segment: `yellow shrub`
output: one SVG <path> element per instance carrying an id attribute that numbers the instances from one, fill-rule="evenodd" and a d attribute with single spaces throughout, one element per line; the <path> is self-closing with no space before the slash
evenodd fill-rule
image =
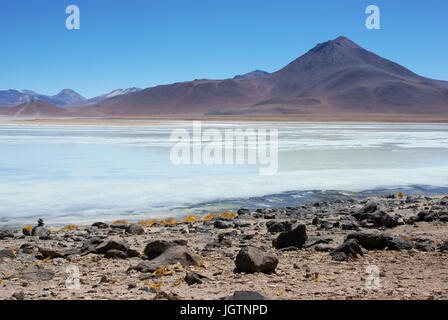
<path id="1" fill-rule="evenodd" d="M 125 220 L 118 220 L 112 223 L 113 225 L 120 224 L 131 224 L 127 221 Z"/>
<path id="2" fill-rule="evenodd" d="M 235 218 L 236 216 L 236 214 L 231 212 L 225 212 L 221 214 L 220 217 L 227 218 Z"/>
<path id="3" fill-rule="evenodd" d="M 65 226 L 59 229 L 62 230 L 71 230 L 76 229 L 79 227 L 76 225 L 69 225 Z"/>
<path id="4" fill-rule="evenodd" d="M 195 217 L 191 215 L 187 217 L 180 221 L 180 223 L 189 222 L 193 223 L 194 222 L 198 221 L 199 220 Z"/>

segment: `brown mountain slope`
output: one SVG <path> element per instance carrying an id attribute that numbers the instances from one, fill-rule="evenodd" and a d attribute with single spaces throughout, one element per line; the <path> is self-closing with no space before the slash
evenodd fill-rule
<path id="1" fill-rule="evenodd" d="M 448 82 L 434 80 L 422 77 L 399 65 L 364 49 L 345 37 L 339 37 L 334 40 L 319 44 L 315 47 L 277 72 L 247 79 L 207 80 L 198 80 L 154 87 L 124 96 L 110 98 L 92 106 L 81 107 L 71 113 L 72 115 L 117 117 L 136 116 L 179 115 L 263 114 L 302 113 L 326 114 L 337 113 L 369 113 L 412 114 L 448 114 Z"/>
<path id="2" fill-rule="evenodd" d="M 11 117 L 18 117 L 16 118 L 25 117 L 43 117 L 64 116 L 68 115 L 68 111 L 66 109 L 54 106 L 41 100 L 35 99 L 28 102 L 19 105 L 14 107 L 4 108 L 0 109 L 0 114 Z"/>

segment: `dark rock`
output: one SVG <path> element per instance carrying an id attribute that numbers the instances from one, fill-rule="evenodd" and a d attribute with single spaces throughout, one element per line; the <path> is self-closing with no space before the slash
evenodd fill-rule
<path id="1" fill-rule="evenodd" d="M 354 222 L 350 221 L 346 222 L 345 222 L 341 224 L 341 229 L 346 230 L 358 230 L 360 229 L 359 225 Z"/>
<path id="2" fill-rule="evenodd" d="M 21 245 L 20 250 L 25 254 L 30 254 L 34 253 L 34 251 L 38 249 L 37 246 L 31 243 L 25 243 Z"/>
<path id="3" fill-rule="evenodd" d="M 128 256 L 126 252 L 120 250 L 112 249 L 105 252 L 105 258 L 120 259 L 126 259 Z"/>
<path id="4" fill-rule="evenodd" d="M 377 249 L 382 250 L 386 248 L 388 244 L 388 242 L 385 236 L 381 233 L 372 233 L 361 231 L 362 232 L 357 232 L 350 234 L 347 236 L 347 240 L 350 239 L 356 239 L 362 247 L 368 250 L 373 250 Z"/>
<path id="5" fill-rule="evenodd" d="M 238 210 L 237 213 L 239 215 L 245 215 L 250 214 L 250 210 L 246 208 L 242 208 Z"/>
<path id="6" fill-rule="evenodd" d="M 237 228 L 242 228 L 251 226 L 251 223 L 248 221 L 240 221 L 236 220 L 235 222 L 234 220 L 234 227 Z"/>
<path id="7" fill-rule="evenodd" d="M 270 221 L 266 223 L 267 228 L 269 232 L 274 233 L 283 232 L 287 232 L 291 231 L 292 224 L 288 221 L 278 221 L 280 222 L 274 221 Z"/>
<path id="8" fill-rule="evenodd" d="M 27 228 L 23 228 L 22 230 L 22 234 L 26 236 L 32 236 L 32 229 L 30 230 Z"/>
<path id="9" fill-rule="evenodd" d="M 124 223 L 117 223 L 115 224 L 111 224 L 110 227 L 116 229 L 120 229 L 127 230 L 129 228 L 130 224 Z"/>
<path id="10" fill-rule="evenodd" d="M 377 202 L 372 200 L 373 201 L 369 201 L 368 203 L 355 213 L 352 215 L 358 220 L 362 220 L 361 217 L 366 214 L 372 213 L 378 210 L 379 207 Z"/>
<path id="11" fill-rule="evenodd" d="M 436 214 L 432 212 L 422 211 L 417 214 L 419 220 L 418 221 L 432 222 L 433 221 L 436 219 Z"/>
<path id="12" fill-rule="evenodd" d="M 428 252 L 432 252 L 436 250 L 436 246 L 433 240 L 417 238 L 414 243 L 415 243 L 415 248 L 420 251 Z"/>
<path id="13" fill-rule="evenodd" d="M 103 254 L 110 250 L 117 250 L 125 252 L 129 249 L 129 246 L 125 241 L 118 238 L 113 238 L 104 241 L 96 247 L 96 249 L 97 253 L 102 254 Z"/>
<path id="14" fill-rule="evenodd" d="M 399 223 L 398 218 L 391 215 L 381 210 L 378 210 L 372 213 L 366 213 L 361 215 L 359 220 L 362 221 L 367 220 L 373 222 L 375 227 L 381 227 L 383 226 L 389 228 L 393 228 L 400 224 Z"/>
<path id="15" fill-rule="evenodd" d="M 51 238 L 51 231 L 41 226 L 36 226 L 38 227 L 34 227 L 32 231 L 32 236 L 37 236 L 39 239 L 44 240 L 50 240 Z"/>
<path id="16" fill-rule="evenodd" d="M 44 258 L 48 258 L 52 259 L 55 258 L 64 257 L 64 254 L 59 251 L 55 250 L 57 249 L 47 248 L 39 248 L 39 252 L 43 255 Z"/>
<path id="17" fill-rule="evenodd" d="M 333 260 L 338 261 L 347 260 L 347 258 L 351 256 L 352 257 L 357 258 L 358 254 L 362 256 L 363 255 L 362 250 L 358 241 L 359 240 L 353 239 L 348 239 L 341 245 L 333 250 L 331 253 Z M 343 253 L 344 255 L 340 254 Z"/>
<path id="18" fill-rule="evenodd" d="M 100 229 L 105 229 L 109 228 L 109 225 L 103 222 L 96 222 L 91 225 L 94 227 L 96 227 Z"/>
<path id="19" fill-rule="evenodd" d="M 150 259 L 154 259 L 155 258 L 164 252 L 169 248 L 176 245 L 177 244 L 171 241 L 161 240 L 154 240 L 147 243 L 147 244 L 144 250 L 144 254 Z"/>
<path id="20" fill-rule="evenodd" d="M 232 227 L 232 223 L 229 221 L 224 220 L 220 219 L 214 221 L 214 227 L 220 229 L 224 229 Z"/>
<path id="21" fill-rule="evenodd" d="M 332 260 L 335 261 L 340 261 L 338 262 L 347 261 L 348 259 L 348 255 L 343 252 L 337 252 L 331 255 L 332 256 Z"/>
<path id="22" fill-rule="evenodd" d="M 264 219 L 275 219 L 276 215 L 275 213 L 268 213 L 264 214 Z"/>
<path id="23" fill-rule="evenodd" d="M 140 257 L 140 252 L 138 250 L 132 249 L 130 248 L 129 250 L 128 248 L 127 255 L 130 258 Z"/>
<path id="24" fill-rule="evenodd" d="M 310 248 L 319 244 L 327 244 L 333 241 L 331 238 L 325 238 L 318 236 L 316 237 L 311 237 L 306 243 L 303 247 L 306 248 Z"/>
<path id="25" fill-rule="evenodd" d="M 272 300 L 271 298 L 261 293 L 253 291 L 234 291 L 233 295 L 222 298 L 222 300 L 250 300 L 254 301 L 259 300 Z"/>
<path id="26" fill-rule="evenodd" d="M 448 251 L 448 240 L 444 240 L 444 241 L 441 242 L 443 243 L 440 243 L 438 248 L 440 252 L 443 252 Z"/>
<path id="27" fill-rule="evenodd" d="M 236 267 L 239 271 L 252 273 L 257 272 L 269 273 L 274 271 L 278 264 L 278 260 L 276 256 L 270 253 L 265 252 L 260 249 L 253 247 L 243 247 L 239 252 L 236 257 L 235 262 Z"/>
<path id="28" fill-rule="evenodd" d="M 96 247 L 104 241 L 96 236 L 85 241 L 82 246 L 80 250 L 81 253 L 84 254 L 92 253 L 96 253 Z"/>
<path id="29" fill-rule="evenodd" d="M 19 291 L 21 292 L 14 292 L 11 297 L 12 299 L 19 300 L 23 300 L 25 299 L 25 295 L 23 291 Z"/>
<path id="30" fill-rule="evenodd" d="M 127 232 L 134 235 L 143 235 L 145 232 L 144 228 L 140 225 L 136 224 L 132 224 L 126 229 L 126 233 Z"/>
<path id="31" fill-rule="evenodd" d="M 14 238 L 14 234 L 11 231 L 7 230 L 1 230 L 0 233 L 0 240 L 2 240 L 8 238 Z"/>
<path id="32" fill-rule="evenodd" d="M 173 264 L 180 263 L 183 267 L 192 266 L 198 266 L 202 264 L 200 259 L 193 253 L 184 246 L 176 245 L 170 246 L 168 248 L 155 258 L 151 260 L 145 261 L 132 268 L 138 271 L 145 272 L 153 272 L 167 264 Z"/>
<path id="33" fill-rule="evenodd" d="M 403 238 L 404 237 L 396 236 L 386 236 L 387 242 L 387 246 L 389 250 L 409 250 L 414 248 L 415 246 L 414 242 Z"/>
<path id="34" fill-rule="evenodd" d="M 322 244 L 318 244 L 318 245 L 313 246 L 314 250 L 321 252 L 329 252 L 334 250 L 335 248 L 333 246 Z"/>
<path id="35" fill-rule="evenodd" d="M 210 280 L 209 278 L 203 275 L 196 272 L 187 272 L 187 273 L 184 279 L 185 281 L 188 285 L 199 284 L 203 283 L 203 281 L 201 280 L 205 279 Z"/>
<path id="36" fill-rule="evenodd" d="M 304 224 L 298 224 L 290 231 L 281 233 L 277 238 L 273 240 L 273 246 L 278 249 L 285 248 L 285 247 L 294 246 L 298 248 L 302 248 L 306 241 L 307 240 L 306 227 Z"/>

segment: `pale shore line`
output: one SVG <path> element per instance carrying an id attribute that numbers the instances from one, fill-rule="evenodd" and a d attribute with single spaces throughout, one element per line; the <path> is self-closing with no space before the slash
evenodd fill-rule
<path id="1" fill-rule="evenodd" d="M 333 114 L 329 115 L 313 114 L 293 114 L 291 115 L 253 115 L 215 116 L 189 115 L 181 116 L 177 115 L 169 116 L 139 117 L 105 118 L 34 118 L 26 119 L 0 118 L 0 125 L 49 125 L 112 126 L 150 126 L 175 125 L 183 122 L 196 120 L 212 122 L 282 122 L 311 123 L 321 122 L 350 123 L 356 122 L 357 123 L 448 123 L 448 115 L 426 115 L 380 114 Z"/>

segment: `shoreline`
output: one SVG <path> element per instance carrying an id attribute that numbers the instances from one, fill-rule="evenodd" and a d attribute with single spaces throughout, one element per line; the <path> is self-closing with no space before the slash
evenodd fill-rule
<path id="1" fill-rule="evenodd" d="M 235 291 L 250 290 L 259 298 L 268 297 L 272 299 L 373 299 L 427 299 L 448 300 L 448 261 L 446 257 L 448 250 L 448 197 L 407 196 L 399 194 L 369 199 L 322 202 L 282 208 L 240 209 L 237 214 L 211 217 L 199 220 L 189 219 L 179 223 L 130 224 L 122 220 L 110 225 L 100 222 L 91 225 L 50 231 L 43 226 L 12 233 L 0 233 L 0 299 L 49 299 L 54 300 L 77 299 L 177 299 L 212 300 L 231 296 Z M 79 267 L 80 287 L 76 289 L 66 287 L 67 267 Z M 379 269 L 380 286 L 373 289 L 368 286 L 366 270 L 370 265 Z M 240 255 L 246 255 L 248 260 L 238 260 Z"/>
<path id="2" fill-rule="evenodd" d="M 59 229 L 69 226 L 85 226 L 99 220 L 109 224 L 119 220 L 123 220 L 138 224 L 145 221 L 155 220 L 164 221 L 162 220 L 180 221 L 185 218 L 190 217 L 194 217 L 199 220 L 204 217 L 213 214 L 219 215 L 228 212 L 236 212 L 239 208 L 244 207 L 252 210 L 304 205 L 309 205 L 313 203 L 321 201 L 328 202 L 351 199 L 360 200 L 367 198 L 376 198 L 388 195 L 402 193 L 410 196 L 414 196 L 439 198 L 448 197 L 448 187 L 432 186 L 422 186 L 407 186 L 392 188 L 365 189 L 356 191 L 350 190 L 292 190 L 279 193 L 260 195 L 262 196 L 253 196 L 246 198 L 238 198 L 220 199 L 212 201 L 176 206 L 175 210 L 156 212 L 152 212 L 151 216 L 141 216 L 135 219 L 135 215 L 116 214 L 112 217 L 101 216 L 97 218 L 86 220 L 72 219 L 65 222 L 52 222 L 48 223 L 48 219 L 53 217 L 47 216 L 37 215 L 27 219 L 16 219 L 24 222 L 18 222 L 8 221 L 0 225 L 0 230 L 19 231 L 24 227 L 34 223 L 37 219 L 42 218 L 46 221 L 47 226 L 52 229 Z M 273 202 L 272 199 L 278 199 Z"/>
<path id="3" fill-rule="evenodd" d="M 414 114 L 410 115 L 398 114 L 296 114 L 289 114 L 287 115 L 249 115 L 227 116 L 179 115 L 167 116 L 141 117 L 103 117 L 55 118 L 41 118 L 15 119 L 4 117 L 0 117 L 0 125 L 46 125 L 101 126 L 143 126 L 172 125 L 177 123 L 196 120 L 210 122 L 226 122 L 230 123 L 253 122 L 257 122 L 312 123 L 381 123 L 388 124 L 399 123 L 422 124 L 444 124 L 448 123 L 448 115 L 418 115 Z"/>

